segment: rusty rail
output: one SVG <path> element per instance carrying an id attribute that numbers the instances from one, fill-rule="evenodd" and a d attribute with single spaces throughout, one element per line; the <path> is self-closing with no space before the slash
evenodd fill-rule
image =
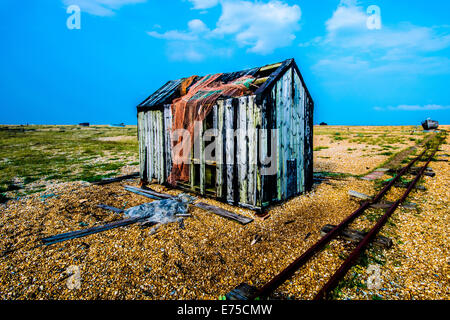
<path id="1" fill-rule="evenodd" d="M 367 247 L 401 203 L 405 201 L 406 198 L 423 175 L 428 165 L 437 151 L 437 149 L 432 152 L 432 153 L 427 161 L 415 178 L 409 185 L 407 189 L 400 199 L 393 203 L 391 207 L 390 207 L 376 224 L 367 234 L 354 250 L 350 254 L 340 267 L 332 276 L 315 297 L 314 300 L 321 300 L 327 298 L 329 292 L 335 288 L 335 287 L 353 265 L 356 260 L 364 251 Z"/>
<path id="2" fill-rule="evenodd" d="M 289 278 L 301 267 L 327 244 L 332 240 L 338 236 L 340 232 L 346 228 L 350 223 L 364 212 L 370 205 L 380 201 L 382 198 L 399 179 L 403 175 L 423 156 L 428 149 L 425 149 L 420 155 L 415 158 L 406 166 L 374 197 L 372 201 L 366 201 L 357 209 L 332 230 L 324 236 L 287 267 L 262 287 L 254 294 L 253 298 L 259 297 L 262 298 L 268 296 Z"/>

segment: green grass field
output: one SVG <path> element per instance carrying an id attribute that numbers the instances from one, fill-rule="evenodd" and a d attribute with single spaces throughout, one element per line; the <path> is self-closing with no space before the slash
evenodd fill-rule
<path id="1" fill-rule="evenodd" d="M 107 177 L 118 175 L 122 166 L 138 165 L 138 151 L 137 130 L 136 126 L 118 127 L 96 126 L 87 127 L 73 126 L 0 126 L 0 192 L 2 199 L 6 198 L 5 193 L 14 191 L 17 196 L 45 190 L 45 186 L 54 181 L 58 182 L 82 180 L 87 181 L 92 181 Z"/>

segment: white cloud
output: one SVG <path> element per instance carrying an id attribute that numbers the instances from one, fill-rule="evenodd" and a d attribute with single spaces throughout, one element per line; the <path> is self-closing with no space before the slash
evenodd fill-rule
<path id="1" fill-rule="evenodd" d="M 356 67 L 360 67 L 360 73 L 369 74 L 373 73 L 422 74 L 440 74 L 450 72 L 450 59 L 445 55 L 439 55 L 439 51 L 450 48 L 450 26 L 435 26 L 431 27 L 417 26 L 406 22 L 391 26 L 383 25 L 381 30 L 368 30 L 366 23 L 368 16 L 363 7 L 354 0 L 342 0 L 329 20 L 325 21 L 326 34 L 299 45 L 303 47 L 312 46 L 321 46 L 323 54 L 317 58 L 319 62 L 312 68 L 317 72 L 325 75 L 331 69 L 342 74 L 352 72 Z M 381 17 L 383 12 L 381 7 Z"/>
<path id="2" fill-rule="evenodd" d="M 450 109 L 450 105 L 448 106 L 444 105 L 428 104 L 426 105 L 399 105 L 394 107 L 390 106 L 386 108 L 380 107 L 374 107 L 375 110 L 380 111 L 384 111 L 388 110 L 395 111 L 425 111 L 444 110 L 448 110 Z"/>
<path id="3" fill-rule="evenodd" d="M 360 29 L 366 26 L 367 15 L 363 11 L 361 6 L 358 6 L 357 1 L 349 0 L 342 0 L 330 19 L 326 21 L 326 26 L 327 30 L 331 33 L 336 31 L 340 29 L 351 28 L 356 28 Z"/>
<path id="4" fill-rule="evenodd" d="M 200 35 L 209 33 L 210 31 L 203 21 L 195 19 L 188 22 L 188 31 L 180 31 L 174 30 L 168 31 L 164 33 L 160 33 L 153 31 L 148 32 L 149 35 L 155 38 L 169 40 L 174 40 L 191 41 L 198 40 Z"/>
<path id="5" fill-rule="evenodd" d="M 170 60 L 177 61 L 182 61 L 199 62 L 204 60 L 208 57 L 229 57 L 233 54 L 233 50 L 231 48 L 223 47 L 216 47 L 207 42 L 201 41 L 172 41 L 168 43 L 167 50 L 167 54 Z"/>
<path id="6" fill-rule="evenodd" d="M 63 3 L 67 6 L 74 5 L 78 5 L 82 12 L 86 12 L 93 15 L 102 16 L 109 16 L 114 15 L 114 13 L 124 5 L 140 3 L 146 2 L 146 0 L 63 0 Z"/>
<path id="7" fill-rule="evenodd" d="M 202 61 L 208 56 L 229 56 L 233 53 L 231 49 L 222 47 L 215 47 L 204 39 L 210 37 L 211 31 L 204 22 L 198 19 L 194 19 L 187 22 L 188 28 L 186 31 L 171 30 L 163 33 L 159 33 L 155 31 L 148 32 L 149 35 L 158 39 L 163 39 L 168 41 L 167 48 L 168 57 L 172 60 L 177 61 L 182 61 L 184 60 L 194 62 Z"/>
<path id="8" fill-rule="evenodd" d="M 217 28 L 212 32 L 216 35 L 232 35 L 239 45 L 245 47 L 250 47 L 249 51 L 254 53 L 267 54 L 272 52 L 278 48 L 290 45 L 295 38 L 294 32 L 299 29 L 299 22 L 301 18 L 301 11 L 299 6 L 295 5 L 291 6 L 280 1 L 269 1 L 268 3 L 244 1 L 221 1 L 222 13 L 217 23 Z"/>
<path id="9" fill-rule="evenodd" d="M 162 33 L 154 31 L 147 32 L 151 37 L 168 40 L 168 48 L 177 48 L 171 42 L 176 41 L 179 46 L 181 41 L 185 42 L 194 41 L 190 44 L 186 43 L 182 46 L 190 49 L 185 52 L 178 52 L 169 55 L 181 59 L 182 54 L 186 56 L 186 60 L 199 61 L 201 57 L 207 57 L 203 54 L 191 55 L 194 51 L 199 53 L 199 49 L 192 51 L 194 47 L 209 48 L 208 56 L 221 55 L 228 55 L 234 50 L 228 49 L 237 45 L 251 52 L 259 54 L 268 54 L 279 48 L 290 45 L 295 38 L 295 33 L 299 28 L 301 13 L 300 7 L 296 5 L 291 6 L 279 0 L 271 0 L 267 2 L 234 0 L 203 1 L 191 1 L 196 9 L 206 9 L 220 4 L 222 12 L 212 31 L 199 19 L 189 21 L 187 31 L 172 30 Z"/>
<path id="10" fill-rule="evenodd" d="M 219 0 L 188 0 L 194 5 L 194 9 L 199 9 L 199 10 L 203 9 L 207 9 L 211 8 L 215 6 L 219 3 Z"/>

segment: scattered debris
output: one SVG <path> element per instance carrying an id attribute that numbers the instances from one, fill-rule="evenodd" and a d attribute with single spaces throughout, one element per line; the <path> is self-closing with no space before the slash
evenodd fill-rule
<path id="1" fill-rule="evenodd" d="M 183 218 L 179 218 L 177 219 L 179 226 L 180 229 L 185 229 L 184 220 Z"/>
<path id="2" fill-rule="evenodd" d="M 249 300 L 253 298 L 257 291 L 257 288 L 248 284 L 245 283 L 241 283 L 234 289 L 225 295 L 226 296 L 219 299 L 224 300 Z"/>
<path id="3" fill-rule="evenodd" d="M 144 225 L 149 223 L 152 224 L 159 223 L 163 224 L 176 221 L 176 214 L 183 214 L 187 213 L 189 203 L 193 201 L 194 198 L 185 194 L 181 194 L 173 199 L 166 199 L 149 203 L 145 203 L 125 210 L 124 214 L 130 218 L 109 223 L 102 226 L 98 226 L 86 229 L 70 232 L 48 237 L 41 239 L 43 245 L 48 245 L 73 239 L 82 237 L 120 227 L 129 225 L 140 222 Z"/>
<path id="4" fill-rule="evenodd" d="M 69 290 L 80 289 L 81 287 L 81 273 L 79 267 L 76 265 L 71 265 L 66 269 L 65 273 L 67 277 L 66 283 L 67 287 Z"/>
<path id="5" fill-rule="evenodd" d="M 156 234 L 156 233 L 158 230 L 160 226 L 161 225 L 157 225 L 155 226 L 149 231 L 149 235 L 151 235 Z"/>
<path id="6" fill-rule="evenodd" d="M 252 246 L 258 242 L 262 240 L 262 236 L 261 236 L 257 234 L 257 236 L 256 234 L 251 242 L 251 244 Z"/>
<path id="7" fill-rule="evenodd" d="M 365 194 L 361 193 L 351 190 L 348 191 L 349 196 L 365 200 L 371 200 L 372 198 L 372 197 Z"/>
<path id="8" fill-rule="evenodd" d="M 177 215 L 182 214 L 187 214 L 188 210 L 188 206 L 195 198 L 186 194 L 181 194 L 171 199 L 165 199 L 144 204 L 127 209 L 124 213 L 127 216 L 131 218 L 145 219 L 145 221 L 159 223 L 163 224 L 171 222 L 175 222 L 178 218 Z"/>

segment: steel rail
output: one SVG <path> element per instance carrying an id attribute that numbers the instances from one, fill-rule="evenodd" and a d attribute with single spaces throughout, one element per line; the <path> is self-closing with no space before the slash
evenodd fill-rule
<path id="1" fill-rule="evenodd" d="M 344 261 L 340 267 L 331 277 L 314 298 L 314 300 L 321 300 L 327 298 L 329 292 L 334 289 L 341 279 L 345 276 L 348 271 L 374 238 L 401 203 L 405 201 L 405 200 L 416 184 L 422 177 L 428 165 L 437 151 L 437 149 L 432 152 L 432 153 L 426 163 L 421 169 L 413 181 L 412 180 L 407 189 L 400 199 L 395 202 L 385 213 L 371 230 L 367 234 L 350 254 L 348 258 Z"/>
<path id="2" fill-rule="evenodd" d="M 328 243 L 339 235 L 340 232 L 347 227 L 350 223 L 364 212 L 371 205 L 381 200 L 382 198 L 389 190 L 412 166 L 415 163 L 423 156 L 428 149 L 426 148 L 420 155 L 415 158 L 396 175 L 371 201 L 366 201 L 350 215 L 346 218 L 338 225 L 318 241 L 277 275 L 257 291 L 250 299 L 254 299 L 258 297 L 263 298 L 269 296 L 274 291 L 296 272 L 301 267 L 307 262 Z"/>

